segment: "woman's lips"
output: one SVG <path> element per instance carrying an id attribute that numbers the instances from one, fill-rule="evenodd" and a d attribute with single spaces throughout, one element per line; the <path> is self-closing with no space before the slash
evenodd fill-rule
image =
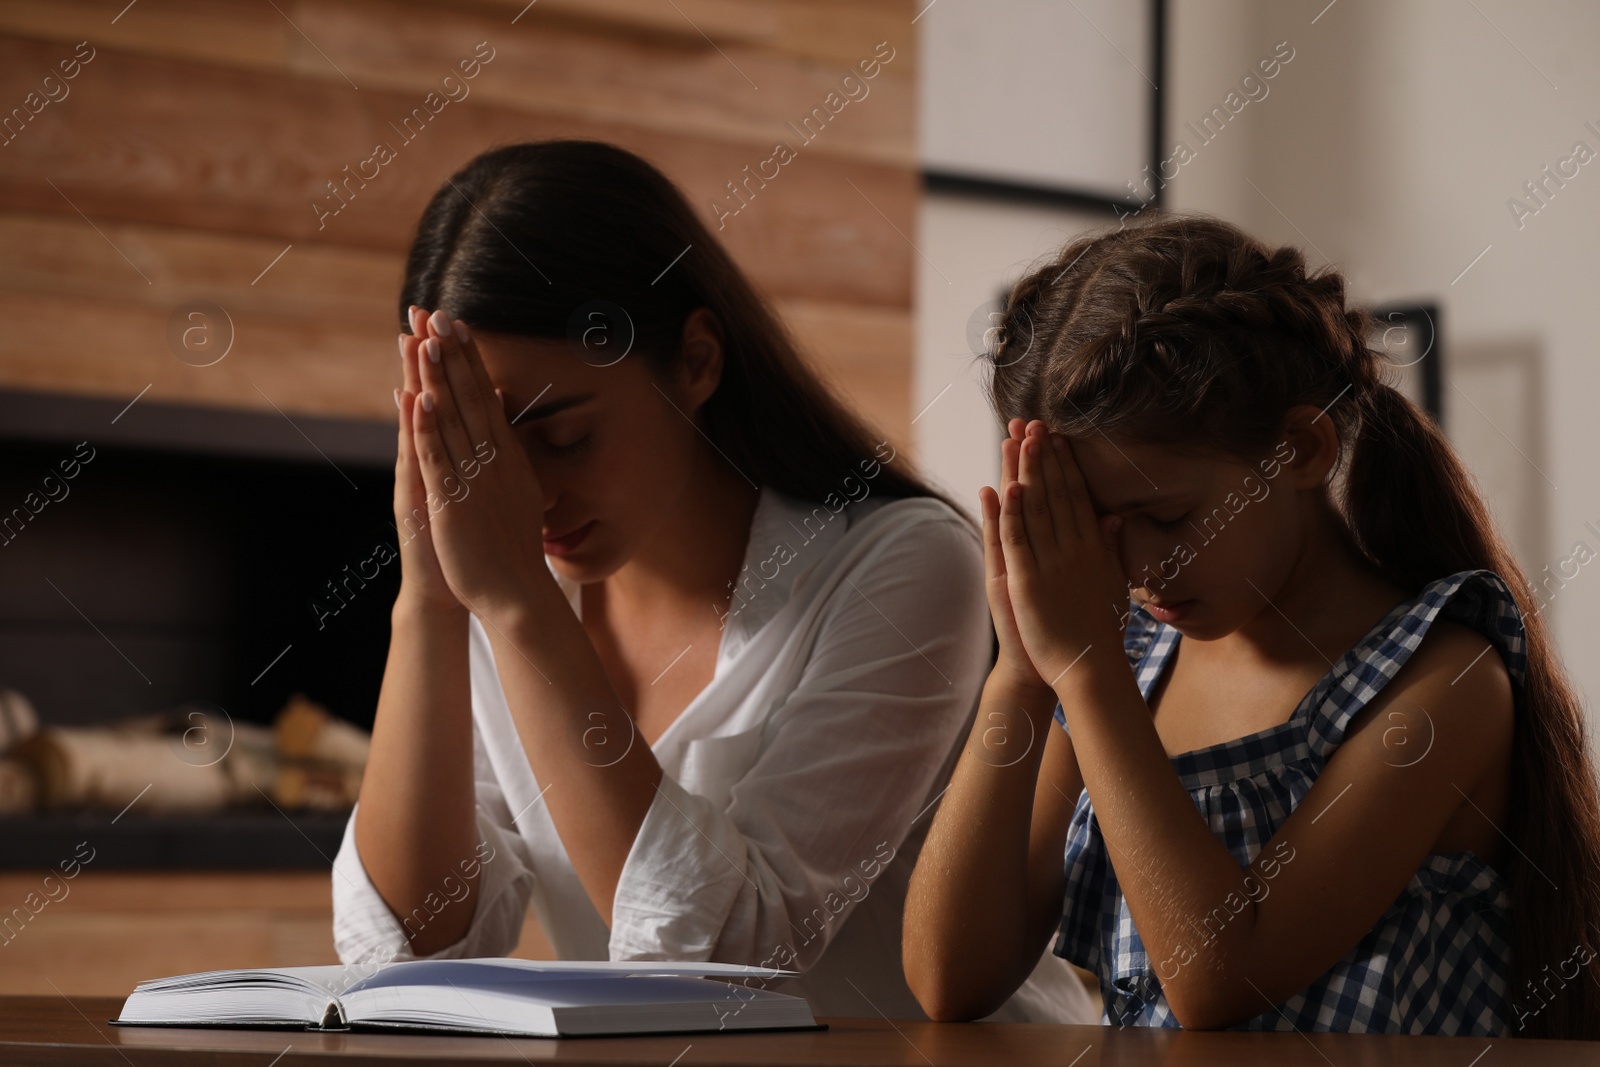
<path id="1" fill-rule="evenodd" d="M 563 556 L 568 555 L 577 549 L 585 539 L 595 524 L 593 519 L 573 530 L 557 537 L 547 537 L 543 539 L 543 549 L 546 555 Z"/>
<path id="2" fill-rule="evenodd" d="M 1192 610 L 1193 605 L 1197 603 L 1195 598 L 1171 603 L 1167 605 L 1158 605 L 1153 602 L 1147 602 L 1146 606 L 1153 616 L 1163 623 L 1173 623 L 1182 619 Z"/>

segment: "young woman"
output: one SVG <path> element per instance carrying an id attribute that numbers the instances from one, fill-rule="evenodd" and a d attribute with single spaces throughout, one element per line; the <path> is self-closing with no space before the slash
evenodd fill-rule
<path id="1" fill-rule="evenodd" d="M 978 1016 L 1005 998 L 1058 927 L 1054 951 L 1099 974 L 1106 1022 L 1114 1024 L 1600 1037 L 1600 811 L 1579 708 L 1527 584 L 1462 464 L 1434 424 L 1382 378 L 1363 315 L 1348 310 L 1337 272 L 1308 273 L 1297 250 L 1268 247 L 1211 218 L 1173 217 L 1076 241 L 1016 285 L 995 359 L 993 402 L 1008 423 L 1001 492 L 982 492 L 989 601 L 1002 646 L 974 726 L 909 888 L 904 941 L 909 984 L 933 1018 Z"/>
<path id="2" fill-rule="evenodd" d="M 819 1014 L 916 1013 L 900 967 L 901 908 L 911 866 L 971 715 L 990 652 L 977 532 L 838 404 L 801 361 L 776 319 L 673 186 L 645 161 L 605 144 L 551 141 L 485 152 L 442 186 L 424 212 L 404 277 L 395 508 L 404 571 L 365 780 L 334 869 L 335 943 L 345 961 L 509 954 L 530 905 L 561 958 L 711 960 L 802 970 L 794 984 Z M 1075 1004 L 1025 1012 L 1045 997 L 1039 982 L 1000 1017 L 1071 1016 Z"/>

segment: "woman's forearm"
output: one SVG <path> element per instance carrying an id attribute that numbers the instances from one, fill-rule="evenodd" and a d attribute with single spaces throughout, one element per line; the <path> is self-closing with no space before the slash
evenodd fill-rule
<path id="1" fill-rule="evenodd" d="M 981 698 L 978 715 L 922 851 L 909 888 L 905 914 L 904 959 L 907 980 L 922 1006 L 935 1019 L 973 1018 L 992 1012 L 1021 984 L 1033 966 L 1050 927 L 1045 920 L 1058 912 L 1062 881 L 1061 854 L 1067 825 L 1079 788 L 1071 755 L 1056 744 L 1048 712 L 1055 700 L 1047 692 L 1021 691 L 990 676 Z"/>
<path id="2" fill-rule="evenodd" d="M 574 869 L 599 914 L 610 925 L 619 880 L 640 828 L 653 803 L 662 772 L 649 743 L 639 736 L 630 712 L 623 707 L 587 634 L 553 580 L 522 593 L 507 610 L 483 617 L 510 712 L 551 818 Z"/>
<path id="3" fill-rule="evenodd" d="M 477 844 L 466 610 L 412 603 L 403 591 L 392 613 L 391 642 L 377 708 L 369 760 L 363 777 L 354 835 L 367 874 L 384 901 L 403 923 L 413 952 L 423 956 L 456 942 L 466 933 L 476 909 L 477 867 L 470 863 Z M 450 899 L 451 904 L 436 913 L 425 905 L 428 900 Z M 462 883 L 467 886 L 464 898 L 455 899 Z"/>

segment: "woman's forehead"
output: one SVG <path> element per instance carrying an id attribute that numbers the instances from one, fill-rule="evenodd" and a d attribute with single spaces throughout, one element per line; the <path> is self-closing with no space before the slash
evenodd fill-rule
<path id="1" fill-rule="evenodd" d="M 619 360 L 586 359 L 583 349 L 564 340 L 480 333 L 476 337 L 485 368 L 497 386 L 525 396 L 524 403 L 541 390 L 548 390 L 549 399 L 579 393 L 598 393 L 637 386 L 635 379 L 643 364 L 638 354 L 631 354 Z"/>

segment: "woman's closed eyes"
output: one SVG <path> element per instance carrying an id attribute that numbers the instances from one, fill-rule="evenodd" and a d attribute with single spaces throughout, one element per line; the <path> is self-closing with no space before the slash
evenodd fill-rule
<path id="1" fill-rule="evenodd" d="M 588 448 L 592 441 L 592 434 L 585 434 L 567 443 L 559 443 L 547 440 L 544 444 L 546 451 L 555 456 L 564 458 L 574 456 Z"/>
<path id="2" fill-rule="evenodd" d="M 593 439 L 593 431 L 581 431 L 574 427 L 554 426 L 546 420 L 525 420 L 513 425 L 516 430 L 525 434 L 525 439 L 530 440 L 544 453 L 555 458 L 566 458 L 576 456 L 590 447 Z"/>
<path id="3" fill-rule="evenodd" d="M 592 443 L 592 432 L 580 432 L 576 426 L 570 424 L 579 421 L 566 411 L 589 397 L 579 397 L 556 402 L 552 411 L 526 410 L 511 421 L 511 426 L 521 433 L 537 428 L 539 432 L 530 436 L 546 454 L 559 458 L 575 456 L 587 449 Z"/>

